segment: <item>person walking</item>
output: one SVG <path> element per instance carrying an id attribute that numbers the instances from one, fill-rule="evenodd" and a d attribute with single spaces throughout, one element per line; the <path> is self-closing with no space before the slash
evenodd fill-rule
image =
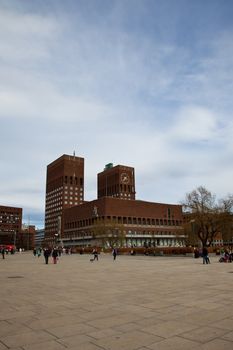
<path id="1" fill-rule="evenodd" d="M 46 248 L 45 247 L 44 252 L 45 264 L 48 264 L 50 253 L 51 255 L 50 249 Z"/>
<path id="2" fill-rule="evenodd" d="M 58 256 L 58 252 L 57 248 L 54 248 L 52 254 L 53 259 L 53 263 L 56 264 L 57 262 Z"/>
<path id="3" fill-rule="evenodd" d="M 208 251 L 207 247 L 204 246 L 203 249 L 202 253 L 203 259 L 203 264 L 210 264 L 210 260 L 208 255 Z"/>
<path id="4" fill-rule="evenodd" d="M 96 248 L 94 248 L 92 254 L 93 252 L 94 259 L 93 257 L 93 261 L 96 260 L 98 261 L 98 252 Z"/>
<path id="5" fill-rule="evenodd" d="M 41 248 L 38 248 L 37 251 L 37 257 L 39 258 L 41 255 Z"/>
<path id="6" fill-rule="evenodd" d="M 116 260 L 117 253 L 117 249 L 115 248 L 114 247 L 112 252 L 113 258 L 113 260 Z"/>
<path id="7" fill-rule="evenodd" d="M 3 246 L 1 250 L 2 258 L 3 259 L 5 259 L 5 248 Z"/>

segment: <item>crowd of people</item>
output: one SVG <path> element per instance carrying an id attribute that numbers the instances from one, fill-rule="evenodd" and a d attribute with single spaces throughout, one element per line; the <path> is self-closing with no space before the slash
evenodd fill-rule
<path id="1" fill-rule="evenodd" d="M 58 260 L 61 255 L 70 255 L 73 253 L 72 249 L 67 247 L 65 248 L 60 247 L 46 248 L 38 247 L 33 249 L 33 253 L 34 257 L 40 257 L 43 255 L 45 260 L 45 264 L 49 264 L 49 259 L 51 256 L 53 264 L 56 264 Z M 203 247 L 201 251 L 200 249 L 194 248 L 194 257 L 197 258 L 202 257 L 203 261 L 203 264 L 210 264 L 209 252 L 207 247 Z M 220 257 L 219 262 L 233 262 L 233 249 L 229 248 L 223 248 L 219 251 Z M 99 255 L 100 253 L 97 247 L 94 247 L 91 253 L 92 255 L 90 260 L 91 262 L 99 260 Z M 0 252 L 2 256 L 2 259 L 5 259 L 5 255 L 9 253 L 9 252 L 4 246 L 0 246 Z M 113 246 L 112 251 L 113 260 L 115 261 L 118 254 L 117 248 Z M 80 255 L 84 253 L 84 248 L 80 251 Z M 19 253 L 23 252 L 22 248 L 18 249 Z M 12 250 L 11 254 L 15 253 Z M 133 255 L 131 250 L 130 254 Z"/>
<path id="2" fill-rule="evenodd" d="M 233 260 L 233 252 L 231 248 L 225 248 L 227 249 L 222 249 L 220 253 L 221 255 L 220 260 L 219 258 L 219 262 L 227 262 L 231 263 Z"/>
<path id="3" fill-rule="evenodd" d="M 56 264 L 59 258 L 62 254 L 72 254 L 72 250 L 64 248 L 59 247 L 58 247 L 51 248 L 35 248 L 33 251 L 33 255 L 38 258 L 43 254 L 45 260 L 45 264 L 48 264 L 49 262 L 49 258 L 52 257 L 53 264 Z M 94 247 L 91 254 L 92 254 L 93 257 L 89 260 L 92 261 L 92 262 L 96 260 L 97 262 L 99 259 L 99 254 L 100 254 L 97 248 L 95 247 Z M 118 254 L 117 249 L 115 248 L 113 248 L 112 252 L 113 260 L 115 261 Z"/>

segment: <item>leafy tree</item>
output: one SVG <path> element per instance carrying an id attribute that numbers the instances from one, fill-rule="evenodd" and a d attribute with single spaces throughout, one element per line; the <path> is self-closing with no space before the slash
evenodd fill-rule
<path id="1" fill-rule="evenodd" d="M 185 212 L 185 220 L 184 231 L 189 233 L 189 241 L 195 241 L 197 237 L 201 242 L 203 246 L 210 246 L 218 233 L 221 233 L 224 239 L 231 234 L 232 228 L 232 218 L 233 196 L 229 194 L 226 198 L 216 201 L 216 197 L 204 187 L 201 186 L 191 192 L 186 194 L 186 197 L 182 204 Z"/>

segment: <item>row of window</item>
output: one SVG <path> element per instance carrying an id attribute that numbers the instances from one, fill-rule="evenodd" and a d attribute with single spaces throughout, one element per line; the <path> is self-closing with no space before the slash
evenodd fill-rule
<path id="1" fill-rule="evenodd" d="M 67 184 L 74 185 L 78 185 L 83 186 L 83 178 L 78 178 L 74 176 L 64 176 L 64 183 Z"/>
<path id="2" fill-rule="evenodd" d="M 7 215 L 8 216 L 4 215 L 0 215 L 0 220 L 4 219 L 5 220 L 13 220 L 18 221 L 20 219 L 19 216 L 9 215 L 11 216 Z"/>
<path id="3" fill-rule="evenodd" d="M 118 194 L 124 192 L 130 193 L 134 193 L 134 187 L 130 185 L 125 185 L 119 184 L 121 185 L 107 186 L 105 187 L 107 188 L 103 188 L 98 191 L 99 196 L 113 196 L 114 194 Z"/>
<path id="4" fill-rule="evenodd" d="M 50 192 L 46 192 L 48 193 L 46 195 L 47 199 L 52 198 L 61 197 L 61 196 L 63 193 L 63 188 L 62 188 L 58 190 L 54 190 Z M 83 192 L 83 188 L 81 188 L 75 187 L 73 190 L 73 187 L 71 187 L 65 186 L 64 194 L 68 194 L 68 189 L 70 194 L 78 194 L 79 192 L 81 193 Z"/>
<path id="5" fill-rule="evenodd" d="M 65 205 L 69 205 L 73 206 L 74 205 L 78 205 L 79 203 L 77 202 L 71 202 L 65 201 L 64 203 Z M 82 198 L 80 198 L 80 202 L 81 204 L 82 202 Z"/>
<path id="6" fill-rule="evenodd" d="M 138 238 L 138 236 L 151 236 L 151 238 L 159 236 L 164 236 L 162 237 L 171 236 L 177 236 L 181 233 L 174 231 L 135 231 L 132 233 L 131 231 L 127 231 L 126 234 L 128 236 L 126 237 L 134 240 Z M 92 233 L 83 231 L 80 232 L 74 231 L 71 232 L 63 234 L 65 238 L 73 237 L 73 239 L 74 239 L 78 237 L 88 237 L 92 236 Z"/>
<path id="7" fill-rule="evenodd" d="M 149 218 L 124 217 L 112 217 L 108 216 L 107 218 L 101 217 L 98 218 L 98 221 L 104 220 L 108 220 L 112 222 L 113 223 L 129 225 L 138 225 L 159 226 L 178 226 L 182 225 L 182 220 L 153 219 Z M 65 229 L 77 228 L 81 227 L 90 226 L 94 224 L 94 218 L 89 218 L 91 219 L 80 220 L 72 222 L 66 222 L 65 225 Z"/>

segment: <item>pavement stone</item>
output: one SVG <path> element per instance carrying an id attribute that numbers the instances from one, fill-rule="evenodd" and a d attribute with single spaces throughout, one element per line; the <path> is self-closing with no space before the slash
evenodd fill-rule
<path id="1" fill-rule="evenodd" d="M 45 264 L 43 258 L 35 258 L 31 253 L 8 255 L 5 260 L 0 260 L 0 350 L 37 350 L 41 349 L 52 350 L 120 350 L 183 350 L 188 349 L 211 350 L 233 350 L 233 264 L 218 263 L 218 257 L 212 256 L 210 265 L 203 265 L 202 260 L 189 257 L 159 257 L 133 256 L 118 256 L 114 263 L 111 255 L 101 254 L 98 262 L 90 263 L 89 255 L 65 255 L 60 258 L 58 264 Z"/>

